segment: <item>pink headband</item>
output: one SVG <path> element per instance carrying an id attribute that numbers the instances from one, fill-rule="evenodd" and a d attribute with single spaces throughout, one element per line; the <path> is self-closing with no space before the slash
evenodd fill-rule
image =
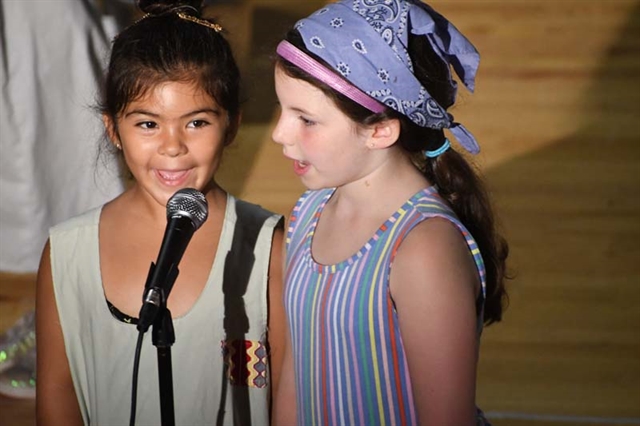
<path id="1" fill-rule="evenodd" d="M 276 51 L 280 56 L 329 86 L 362 106 L 375 113 L 379 113 L 385 110 L 385 106 L 369 96 L 359 89 L 352 85 L 299 49 L 284 39 L 278 45 Z"/>

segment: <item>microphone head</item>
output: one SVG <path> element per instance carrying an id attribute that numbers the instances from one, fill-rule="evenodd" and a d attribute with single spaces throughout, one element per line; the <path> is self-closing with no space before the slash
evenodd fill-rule
<path id="1" fill-rule="evenodd" d="M 190 219 L 194 226 L 195 230 L 199 229 L 206 220 L 208 216 L 208 204 L 204 195 L 195 189 L 191 188 L 184 188 L 177 191 L 167 202 L 167 220 L 176 217 L 186 217 Z"/>

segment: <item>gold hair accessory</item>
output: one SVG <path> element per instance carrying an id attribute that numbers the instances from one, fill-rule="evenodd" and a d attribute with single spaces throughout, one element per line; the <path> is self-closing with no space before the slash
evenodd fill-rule
<path id="1" fill-rule="evenodd" d="M 212 23 L 206 20 L 200 19 L 186 14 L 182 12 L 177 12 L 178 17 L 184 20 L 196 23 L 207 27 L 215 31 L 216 32 L 221 32 L 223 29 L 220 25 Z"/>
<path id="2" fill-rule="evenodd" d="M 224 30 L 220 25 L 212 23 L 206 20 L 200 19 L 186 14 L 182 12 L 176 12 L 177 16 L 181 19 L 195 23 L 210 28 L 216 32 L 220 32 Z M 130 26 L 133 26 L 137 24 L 141 21 L 153 15 L 147 12 Z M 192 6 L 191 8 L 195 10 Z"/>
<path id="3" fill-rule="evenodd" d="M 145 14 L 131 24 L 130 27 L 132 27 L 134 26 L 143 20 L 147 18 L 152 15 L 149 13 L 145 13 Z"/>

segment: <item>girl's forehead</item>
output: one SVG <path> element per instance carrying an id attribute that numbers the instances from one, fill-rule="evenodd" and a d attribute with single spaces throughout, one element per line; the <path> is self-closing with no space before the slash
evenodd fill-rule
<path id="1" fill-rule="evenodd" d="M 315 103 L 321 101 L 333 104 L 327 96 L 317 87 L 307 81 L 290 76 L 285 71 L 278 67 L 276 67 L 275 76 L 276 91 L 279 99 L 282 103 L 283 98 L 302 101 L 305 100 L 309 103 Z"/>
<path id="2" fill-rule="evenodd" d="M 152 97 L 161 95 L 168 92 L 177 92 L 196 97 L 204 97 L 213 100 L 209 93 L 197 82 L 193 81 L 176 81 L 171 80 L 167 81 L 163 81 L 148 85 L 142 92 L 139 98 Z"/>
<path id="3" fill-rule="evenodd" d="M 219 105 L 211 95 L 195 82 L 173 81 L 166 81 L 151 85 L 143 89 L 137 97 L 129 102 L 125 110 L 140 104 L 146 104 L 155 105 L 159 107 L 168 106 L 178 103 L 196 105 L 219 108 Z"/>

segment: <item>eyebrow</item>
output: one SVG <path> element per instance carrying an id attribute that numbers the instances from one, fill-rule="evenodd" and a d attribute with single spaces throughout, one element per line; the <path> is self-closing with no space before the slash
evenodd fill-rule
<path id="1" fill-rule="evenodd" d="M 289 109 L 294 112 L 301 114 L 312 116 L 315 116 L 315 114 L 307 110 L 297 107 L 290 107 Z"/>
<path id="2" fill-rule="evenodd" d="M 180 118 L 186 118 L 202 113 L 210 113 L 214 115 L 220 115 L 220 110 L 211 108 L 203 108 L 201 109 L 192 111 L 182 115 Z M 155 118 L 159 118 L 160 114 L 153 113 L 153 112 L 142 109 L 137 109 L 130 111 L 123 116 L 126 118 L 135 114 L 146 115 Z"/>

